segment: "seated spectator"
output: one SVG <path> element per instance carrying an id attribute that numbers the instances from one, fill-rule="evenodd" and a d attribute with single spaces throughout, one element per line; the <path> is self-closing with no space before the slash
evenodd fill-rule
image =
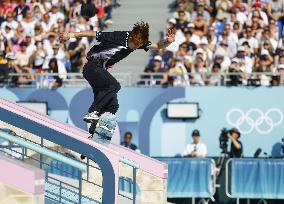
<path id="1" fill-rule="evenodd" d="M 58 64 L 58 60 L 54 58 L 52 58 L 49 62 L 49 73 L 58 74 L 66 74 L 66 70 L 65 73 L 61 73 L 63 72 L 59 70 Z M 53 80 L 52 88 L 56 88 L 62 86 L 63 75 L 55 75 L 57 76 L 53 76 L 54 82 Z"/>
<path id="2" fill-rule="evenodd" d="M 206 9 L 205 11 L 205 2 L 199 1 L 197 2 L 196 11 L 193 12 L 192 17 L 192 21 L 196 21 L 198 13 L 202 14 L 203 17 L 205 22 L 206 22 L 207 25 L 211 24 L 210 23 L 210 15 Z"/>
<path id="3" fill-rule="evenodd" d="M 177 29 L 180 29 L 183 33 L 187 27 L 189 23 L 190 22 L 186 21 L 185 15 L 185 11 L 179 11 L 178 14 L 178 18 L 176 20 L 176 25 Z"/>
<path id="4" fill-rule="evenodd" d="M 227 55 L 226 56 L 226 51 L 224 49 L 220 49 L 218 48 L 215 52 L 213 59 L 213 60 L 212 64 L 217 63 L 221 65 L 221 72 L 227 72 L 231 63 L 231 61 Z M 223 44 L 222 46 L 224 46 Z"/>
<path id="5" fill-rule="evenodd" d="M 122 146 L 126 147 L 135 151 L 140 152 L 139 148 L 134 144 L 132 142 L 132 133 L 130 132 L 126 132 L 124 136 L 124 141 L 122 142 L 121 143 Z"/>
<path id="6" fill-rule="evenodd" d="M 193 42 L 192 43 L 191 36 L 192 38 L 192 33 L 189 31 L 185 33 L 185 35 L 186 41 L 183 43 L 187 43 L 186 44 L 188 48 L 187 48 L 189 52 L 189 55 L 192 55 L 195 50 L 197 49 L 197 45 Z"/>
<path id="7" fill-rule="evenodd" d="M 5 57 L 7 61 L 9 72 L 10 73 L 21 73 L 21 72 L 19 68 L 15 63 L 16 60 L 16 56 L 12 53 L 7 53 Z M 24 78 L 22 77 L 14 76 L 9 79 L 9 83 L 11 83 L 15 85 L 19 84 L 17 83 L 23 80 L 20 78 Z"/>
<path id="8" fill-rule="evenodd" d="M 277 47 L 277 41 L 273 38 L 270 30 L 269 27 L 265 27 L 263 32 L 262 35 L 261 42 L 263 42 L 263 47 L 265 44 L 269 46 L 270 47 L 264 47 L 264 49 L 266 49 L 270 51 L 273 54 Z"/>
<path id="9" fill-rule="evenodd" d="M 191 17 L 189 12 L 185 10 L 185 4 L 182 2 L 181 2 L 178 4 L 178 8 L 176 12 L 174 12 L 173 17 L 173 18 L 177 19 L 179 16 L 179 11 L 184 11 L 185 13 L 185 19 L 188 23 L 189 22 L 191 21 Z"/>
<path id="10" fill-rule="evenodd" d="M 6 25 L 2 31 L 2 35 L 3 35 L 6 40 L 7 38 L 7 41 L 13 40 L 15 37 L 15 33 L 14 31 L 9 24 L 7 25 Z"/>
<path id="11" fill-rule="evenodd" d="M 34 73 L 35 72 L 41 72 L 42 68 L 43 65 L 47 56 L 47 53 L 43 46 L 43 41 L 41 37 L 36 37 L 35 40 L 36 41 L 35 44 L 36 48 L 30 58 L 30 62 L 32 65 Z"/>
<path id="12" fill-rule="evenodd" d="M 218 63 L 214 63 L 216 64 L 213 64 L 211 71 L 211 72 L 208 77 L 208 84 L 214 86 L 221 85 L 222 81 L 221 70 L 221 65 Z"/>
<path id="13" fill-rule="evenodd" d="M 174 61 L 169 68 L 165 73 L 163 76 L 163 80 L 162 78 L 161 83 L 163 85 L 169 86 L 167 85 L 180 86 L 189 86 L 190 84 L 188 72 L 183 62 L 187 58 L 183 59 L 176 58 L 172 61 Z"/>
<path id="14" fill-rule="evenodd" d="M 218 19 L 222 19 L 227 18 L 229 17 L 229 13 L 232 7 L 232 2 L 228 0 L 217 0 L 215 4 L 217 12 L 216 18 Z"/>
<path id="15" fill-rule="evenodd" d="M 45 33 L 48 33 L 51 29 L 53 25 L 53 22 L 50 21 L 50 17 L 48 13 L 47 13 L 43 14 L 43 15 L 41 23 L 42 28 Z"/>
<path id="16" fill-rule="evenodd" d="M 194 85 L 204 86 L 205 84 L 207 70 L 208 69 L 204 68 L 204 61 L 201 57 L 197 57 L 195 61 L 195 64 L 191 73 L 191 78 L 192 76 L 191 83 Z"/>
<path id="17" fill-rule="evenodd" d="M 1 23 L 1 28 L 2 32 L 3 32 L 6 26 L 7 26 L 13 30 L 16 30 L 18 26 L 18 22 L 14 20 L 12 11 L 11 13 L 8 13 L 6 17 L 6 20 L 5 21 Z"/>
<path id="18" fill-rule="evenodd" d="M 281 85 L 279 84 L 283 85 L 284 83 L 284 64 L 279 64 L 281 65 L 278 65 L 276 72 L 276 73 L 279 77 L 277 81 L 277 85 Z"/>
<path id="19" fill-rule="evenodd" d="M 34 14 L 34 18 L 37 22 L 41 21 L 43 15 L 45 11 L 41 4 L 37 3 L 33 5 L 32 11 Z"/>
<path id="20" fill-rule="evenodd" d="M 157 54 L 154 58 L 154 62 L 153 66 L 150 67 L 154 70 L 155 73 L 161 73 L 165 72 L 165 69 L 164 64 L 162 60 L 162 57 L 158 55 Z"/>
<path id="21" fill-rule="evenodd" d="M 63 19 L 63 20 L 65 19 L 64 14 L 60 12 L 59 7 L 59 5 L 57 4 L 53 4 L 50 13 L 49 11 L 50 21 L 52 25 L 55 25 L 57 23 L 58 19 Z"/>
<path id="22" fill-rule="evenodd" d="M 183 152 L 183 156 L 186 157 L 193 157 L 202 158 L 206 157 L 207 153 L 207 149 L 206 145 L 200 142 L 200 132 L 198 130 L 194 130 L 192 133 L 193 143 L 187 145 L 185 151 Z"/>
<path id="23" fill-rule="evenodd" d="M 20 52 L 17 52 L 16 55 L 16 64 L 22 69 L 28 69 L 29 65 L 29 59 L 31 55 L 31 53 L 28 53 L 27 49 L 28 43 L 24 41 L 22 42 L 21 42 L 19 46 L 20 46 Z"/>
<path id="24" fill-rule="evenodd" d="M 195 30 L 195 32 L 193 32 L 201 38 L 207 33 L 208 28 L 208 24 L 204 19 L 203 13 L 200 10 L 198 13 L 197 11 L 197 16 L 194 22 L 193 22 Z"/>
<path id="25" fill-rule="evenodd" d="M 14 11 L 14 15 L 17 21 L 20 22 L 26 15 L 26 13 L 31 9 L 26 5 L 26 1 L 24 0 L 19 0 L 17 6 L 15 7 L 13 13 Z"/>
<path id="26" fill-rule="evenodd" d="M 35 42 L 33 37 L 31 33 L 27 33 L 25 36 L 25 41 L 27 45 L 27 49 L 26 49 L 28 54 L 31 55 L 32 55 L 32 54 L 36 49 Z"/>
<path id="27" fill-rule="evenodd" d="M 229 74 L 229 79 L 230 79 L 227 84 L 227 85 L 232 86 L 237 86 L 241 84 L 242 84 L 243 73 L 241 69 L 240 70 L 240 66 L 239 59 L 237 58 L 233 58 L 230 66 L 229 67 L 228 71 L 230 75 Z"/>
<path id="28" fill-rule="evenodd" d="M 246 51 L 244 47 L 245 46 L 239 46 L 237 51 L 236 60 L 237 58 L 240 66 L 240 70 L 244 73 L 248 73 L 248 74 L 252 73 L 253 63 L 252 59 L 250 57 L 246 56 Z"/>
<path id="29" fill-rule="evenodd" d="M 36 21 L 34 19 L 32 11 L 27 11 L 24 17 L 20 22 L 20 25 L 23 30 L 24 35 L 25 34 L 29 34 L 33 36 L 34 36 L 34 32 Z"/>
<path id="30" fill-rule="evenodd" d="M 82 54 L 85 53 L 86 49 L 86 45 L 83 43 L 83 39 L 77 39 L 73 42 L 70 42 L 67 49 L 70 57 L 71 65 L 71 71 L 74 72 L 79 72 L 82 65 Z"/>
<path id="31" fill-rule="evenodd" d="M 64 63 L 66 59 L 65 52 L 60 49 L 60 45 L 58 44 L 54 44 L 53 47 L 53 54 L 47 56 L 43 65 L 43 69 L 50 70 L 54 73 L 58 73 L 60 78 L 62 79 L 66 79 L 67 78 L 66 73 L 67 75 L 67 71 L 65 66 Z M 50 61 L 56 59 L 56 69 L 51 69 L 50 66 Z"/>
<path id="32" fill-rule="evenodd" d="M 4 81 L 7 79 L 9 71 L 8 63 L 6 59 L 5 60 L 5 55 L 4 51 L 1 51 L 0 49 L 0 83 L 6 82 Z"/>

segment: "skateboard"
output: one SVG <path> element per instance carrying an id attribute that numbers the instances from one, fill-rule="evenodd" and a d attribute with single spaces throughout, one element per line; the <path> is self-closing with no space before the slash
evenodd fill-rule
<path id="1" fill-rule="evenodd" d="M 105 145 L 108 145 L 110 142 L 115 131 L 116 123 L 116 117 L 115 115 L 108 112 L 104 113 L 99 117 L 99 120 L 93 122 L 90 127 L 89 130 L 90 135 L 89 139 L 91 139 L 98 143 Z M 83 155 L 81 155 L 81 159 L 83 159 L 86 157 Z"/>

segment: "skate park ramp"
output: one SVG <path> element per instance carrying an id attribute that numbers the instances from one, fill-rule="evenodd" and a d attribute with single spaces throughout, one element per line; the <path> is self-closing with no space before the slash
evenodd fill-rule
<path id="1" fill-rule="evenodd" d="M 106 145 L 99 144 L 87 138 L 89 134 L 83 130 L 55 120 L 45 115 L 40 114 L 10 101 L 4 99 L 0 99 L 0 142 L 7 145 L 1 145 L 0 153 L 5 154 L 24 163 L 35 167 L 44 170 L 45 174 L 45 203 L 107 203 L 121 203 L 125 204 L 130 203 L 166 203 L 167 181 L 167 165 L 151 158 L 135 152 L 126 148 L 112 144 Z M 88 156 L 85 160 L 80 160 L 80 154 Z"/>

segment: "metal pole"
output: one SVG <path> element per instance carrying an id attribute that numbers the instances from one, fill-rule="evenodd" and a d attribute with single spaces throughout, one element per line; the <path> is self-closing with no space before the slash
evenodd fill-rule
<path id="1" fill-rule="evenodd" d="M 60 182 L 59 196 L 59 203 L 61 203 L 61 199 L 62 187 L 62 183 Z"/>
<path id="2" fill-rule="evenodd" d="M 82 198 L 82 171 L 79 171 L 79 203 L 81 204 Z"/>
<path id="3" fill-rule="evenodd" d="M 247 199 L 247 204 L 250 204 L 250 199 Z"/>
<path id="4" fill-rule="evenodd" d="M 89 169 L 90 167 L 89 162 L 89 158 L 87 156 L 87 181 L 89 181 Z"/>
<path id="5" fill-rule="evenodd" d="M 136 202 L 136 168 L 133 168 L 133 204 L 137 203 Z"/>
<path id="6" fill-rule="evenodd" d="M 196 198 L 192 197 L 192 204 L 195 204 L 195 199 Z"/>
<path id="7" fill-rule="evenodd" d="M 42 163 L 43 159 L 43 156 L 40 152 L 40 169 L 43 169 Z M 43 139 L 41 136 L 41 147 L 43 147 Z"/>

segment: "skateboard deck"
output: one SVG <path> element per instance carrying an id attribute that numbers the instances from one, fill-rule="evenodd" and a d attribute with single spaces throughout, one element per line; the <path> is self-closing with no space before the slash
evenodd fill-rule
<path id="1" fill-rule="evenodd" d="M 100 116 L 99 120 L 92 123 L 89 129 L 89 133 L 92 135 L 89 138 L 100 144 L 106 145 L 110 144 L 110 142 L 112 138 L 115 131 L 116 123 L 116 119 L 115 115 L 107 112 L 105 113 L 104 113 Z M 83 159 L 85 158 L 82 154 L 81 158 Z"/>

